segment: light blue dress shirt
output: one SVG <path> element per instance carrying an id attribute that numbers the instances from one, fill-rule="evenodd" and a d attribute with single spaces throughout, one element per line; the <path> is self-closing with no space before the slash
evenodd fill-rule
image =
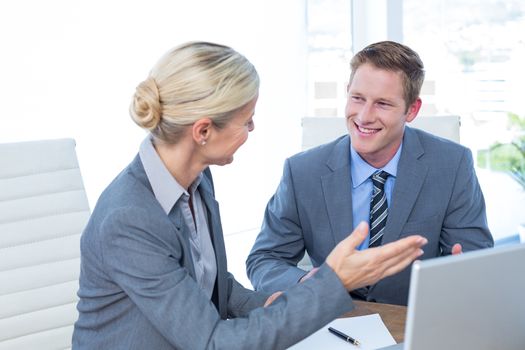
<path id="1" fill-rule="evenodd" d="M 385 184 L 385 190 L 389 207 L 397 173 L 397 169 L 402 148 L 402 143 L 394 156 L 383 168 L 379 169 L 372 166 L 363 159 L 350 144 L 350 168 L 352 184 L 352 202 L 353 230 L 362 221 L 369 223 L 370 207 L 370 203 L 373 191 L 373 187 L 371 175 L 378 171 L 383 170 L 389 174 Z M 369 242 L 369 235 L 357 249 L 362 250 L 368 248 Z"/>

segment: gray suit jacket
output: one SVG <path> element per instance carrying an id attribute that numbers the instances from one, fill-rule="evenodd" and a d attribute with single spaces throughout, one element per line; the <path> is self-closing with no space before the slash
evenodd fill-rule
<path id="1" fill-rule="evenodd" d="M 81 239 L 81 268 L 78 310 L 79 318 L 75 325 L 73 340 L 73 349 L 256 349 L 278 349 L 288 347 L 353 307 L 350 297 L 333 271 L 324 264 L 319 278 L 289 290 L 269 307 L 261 308 L 268 295 L 245 289 L 228 273 L 218 205 L 214 198 L 211 175 L 207 169 L 198 189 L 208 212 L 208 220 L 216 256 L 217 274 L 213 302 L 197 286 L 189 245 L 187 228 L 183 222 L 171 222 L 155 198 L 138 155 L 133 162 L 114 180 L 101 196 Z"/>
<path id="2" fill-rule="evenodd" d="M 349 157 L 350 137 L 344 136 L 334 141 L 291 157 L 285 163 L 283 176 L 276 192 L 268 203 L 261 231 L 247 260 L 247 270 L 249 278 L 257 290 L 274 291 L 294 285 L 306 273 L 295 266 L 307 250 L 315 267 L 321 265 L 333 247 L 352 231 L 353 223 Z M 421 260 L 451 253 L 452 244 L 461 243 L 465 251 L 493 246 L 493 240 L 487 226 L 484 200 L 474 171 L 471 153 L 467 148 L 416 129 L 406 127 L 396 180 L 389 209 L 386 231 L 382 239 L 383 245 L 412 234 L 421 234 L 429 240 Z M 407 304 L 410 273 L 410 267 L 398 274 L 384 279 L 371 287 L 367 299 L 373 301 L 398 304 Z"/>

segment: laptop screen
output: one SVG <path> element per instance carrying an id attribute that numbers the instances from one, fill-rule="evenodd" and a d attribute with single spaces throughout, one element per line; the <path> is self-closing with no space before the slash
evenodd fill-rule
<path id="1" fill-rule="evenodd" d="M 485 249 L 454 256 L 450 256 L 415 262 L 412 267 L 412 274 L 410 287 L 404 349 L 414 350 L 453 349 L 509 349 L 525 350 L 525 244 Z"/>

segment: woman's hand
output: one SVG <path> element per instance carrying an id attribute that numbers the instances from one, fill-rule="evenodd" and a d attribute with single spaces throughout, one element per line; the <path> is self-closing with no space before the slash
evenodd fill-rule
<path id="1" fill-rule="evenodd" d="M 335 272 L 341 280 L 347 291 L 374 284 L 383 278 L 399 272 L 409 265 L 410 263 L 423 254 L 421 247 L 428 242 L 425 237 L 414 235 L 375 248 L 371 248 L 360 251 L 356 249 L 368 234 L 368 226 L 365 222 L 361 222 L 355 230 L 345 239 L 338 244 L 327 257 L 326 262 Z"/>

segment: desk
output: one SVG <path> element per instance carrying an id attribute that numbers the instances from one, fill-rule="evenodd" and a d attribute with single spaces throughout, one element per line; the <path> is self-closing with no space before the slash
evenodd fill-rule
<path id="1" fill-rule="evenodd" d="M 406 319 L 407 308 L 404 306 L 377 303 L 354 300 L 356 308 L 352 311 L 344 315 L 344 317 L 362 316 L 377 313 L 380 315 L 383 321 L 397 343 L 404 341 L 404 334 Z"/>

